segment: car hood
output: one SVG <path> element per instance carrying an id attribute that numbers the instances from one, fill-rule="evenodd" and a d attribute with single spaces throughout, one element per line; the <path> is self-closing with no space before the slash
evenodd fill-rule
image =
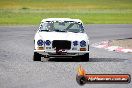
<path id="1" fill-rule="evenodd" d="M 79 41 L 84 40 L 88 40 L 87 34 L 85 33 L 80 33 L 66 32 L 40 32 L 38 33 L 40 37 L 44 40 L 52 40 L 50 41 L 55 40 L 68 40 L 72 41 L 77 40 Z"/>

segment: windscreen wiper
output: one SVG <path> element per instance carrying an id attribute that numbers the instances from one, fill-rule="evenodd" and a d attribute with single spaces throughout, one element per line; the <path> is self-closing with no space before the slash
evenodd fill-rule
<path id="1" fill-rule="evenodd" d="M 67 32 L 64 30 L 60 30 L 56 29 L 52 31 L 59 32 Z"/>

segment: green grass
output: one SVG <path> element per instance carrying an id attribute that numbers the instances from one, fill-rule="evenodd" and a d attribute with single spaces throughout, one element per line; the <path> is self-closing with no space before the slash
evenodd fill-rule
<path id="1" fill-rule="evenodd" d="M 55 17 L 78 18 L 82 20 L 85 24 L 132 24 L 132 0 L 64 0 L 66 1 L 62 0 L 0 0 L 0 25 L 4 25 L 21 24 L 39 24 L 41 20 L 45 18 Z"/>

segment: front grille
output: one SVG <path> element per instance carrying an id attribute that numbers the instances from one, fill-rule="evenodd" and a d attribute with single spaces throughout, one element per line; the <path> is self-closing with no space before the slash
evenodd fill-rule
<path id="1" fill-rule="evenodd" d="M 52 47 L 58 49 L 71 49 L 71 42 L 70 41 L 62 40 L 54 40 L 52 44 Z"/>

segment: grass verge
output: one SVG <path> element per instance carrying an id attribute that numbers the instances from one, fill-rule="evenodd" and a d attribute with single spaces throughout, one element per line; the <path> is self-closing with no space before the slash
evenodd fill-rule
<path id="1" fill-rule="evenodd" d="M 85 24 L 132 24 L 132 0 L 0 0 L 0 25 L 4 25 L 23 24 L 28 24 L 26 25 L 35 24 L 39 24 L 42 19 L 47 18 L 61 18 L 78 18 L 82 20 Z"/>
<path id="2" fill-rule="evenodd" d="M 52 18 L 50 17 L 55 18 L 53 17 L 58 18 L 56 17 L 61 18 L 76 18 L 80 19 L 86 24 L 132 24 L 132 12 L 131 10 L 125 11 L 127 10 L 75 10 L 77 11 L 68 10 L 70 11 L 66 10 L 57 10 L 59 11 L 55 10 L 0 10 L 0 23 L 1 25 L 8 24 L 36 24 L 40 23 L 41 20 L 45 18 Z"/>

